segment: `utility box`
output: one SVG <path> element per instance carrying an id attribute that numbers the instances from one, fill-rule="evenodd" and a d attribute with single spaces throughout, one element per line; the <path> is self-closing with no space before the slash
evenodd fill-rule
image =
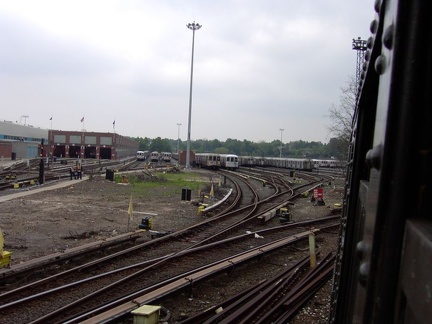
<path id="1" fill-rule="evenodd" d="M 191 189 L 182 188 L 184 189 L 182 189 L 182 193 L 181 200 L 183 200 L 190 201 L 191 199 Z"/>
<path id="2" fill-rule="evenodd" d="M 133 315 L 133 323 L 136 324 L 158 324 L 160 315 L 160 312 L 161 306 L 145 305 L 142 306 L 136 309 L 131 312 Z"/>
<path id="3" fill-rule="evenodd" d="M 12 252 L 4 251 L 3 252 L 3 257 L 0 256 L 0 268 L 6 267 L 10 267 L 11 259 Z"/>
<path id="4" fill-rule="evenodd" d="M 114 170 L 106 169 L 106 179 L 109 180 L 114 181 Z"/>
<path id="5" fill-rule="evenodd" d="M 148 230 L 152 228 L 153 220 L 153 218 L 151 217 L 145 217 L 141 219 L 143 220 L 142 221 L 140 225 L 139 223 L 139 229 L 146 229 Z"/>

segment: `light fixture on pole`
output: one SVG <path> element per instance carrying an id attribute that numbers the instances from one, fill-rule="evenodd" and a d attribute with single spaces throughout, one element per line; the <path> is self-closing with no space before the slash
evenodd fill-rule
<path id="1" fill-rule="evenodd" d="M 179 150 L 180 134 L 180 126 L 182 125 L 181 123 L 177 123 L 178 129 L 178 137 L 177 150 L 177 154 L 179 154 Z"/>
<path id="2" fill-rule="evenodd" d="M 187 24 L 187 28 L 191 29 L 193 31 L 192 46 L 191 70 L 190 84 L 189 105 L 188 126 L 187 146 L 186 157 L 186 167 L 185 165 L 186 170 L 190 170 L 190 147 L 191 125 L 191 121 L 192 99 L 192 92 L 193 76 L 193 72 L 194 50 L 194 44 L 195 30 L 197 30 L 201 28 L 203 26 L 199 24 L 194 22 L 193 23 L 189 23 Z"/>
<path id="3" fill-rule="evenodd" d="M 26 119 L 30 116 L 26 115 L 22 115 L 20 119 L 20 125 L 21 123 L 21 119 L 24 118 L 24 126 L 26 126 Z"/>
<path id="4" fill-rule="evenodd" d="M 282 136 L 282 131 L 283 133 L 284 129 L 279 129 L 281 133 L 281 139 L 280 154 L 280 159 L 282 156 L 282 149 L 283 145 Z"/>

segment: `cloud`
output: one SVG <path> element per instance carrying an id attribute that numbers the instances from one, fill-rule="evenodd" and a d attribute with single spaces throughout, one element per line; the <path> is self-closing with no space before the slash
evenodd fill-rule
<path id="1" fill-rule="evenodd" d="M 192 138 L 224 139 L 228 138 L 271 141 L 280 137 L 279 128 L 284 128 L 285 141 L 300 140 L 328 141 L 325 116 L 330 105 L 338 102 L 341 88 L 349 76 L 355 73 L 355 54 L 350 47 L 352 38 L 368 35 L 369 18 L 373 13 L 373 3 L 366 9 L 363 2 L 344 2 L 332 0 L 326 2 L 273 0 L 267 1 L 224 0 L 220 1 L 113 1 L 65 1 L 43 0 L 37 2 L 24 0 L 17 2 L 0 2 L 0 40 L 4 45 L 0 54 L 0 75 L 2 103 L 6 107 L 3 118 L 9 120 L 17 120 L 16 116 L 29 115 L 30 123 L 41 127 L 50 127 L 46 121 L 53 114 L 53 128 L 72 130 L 81 128 L 79 120 L 85 113 L 87 130 L 100 131 L 112 131 L 112 119 L 116 117 L 116 131 L 123 135 L 147 137 L 177 138 L 177 123 L 182 123 L 181 138 L 186 139 L 190 87 L 192 31 L 185 27 L 187 23 L 195 21 L 203 25 L 195 34 L 192 110 Z"/>

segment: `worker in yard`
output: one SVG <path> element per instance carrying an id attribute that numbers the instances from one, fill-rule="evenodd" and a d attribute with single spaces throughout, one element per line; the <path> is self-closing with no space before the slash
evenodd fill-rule
<path id="1" fill-rule="evenodd" d="M 70 169 L 70 180 L 74 179 L 72 178 L 76 179 L 76 176 L 74 168 L 71 166 Z"/>
<path id="2" fill-rule="evenodd" d="M 82 168 L 80 163 L 78 163 L 77 166 L 76 179 L 82 179 Z"/>

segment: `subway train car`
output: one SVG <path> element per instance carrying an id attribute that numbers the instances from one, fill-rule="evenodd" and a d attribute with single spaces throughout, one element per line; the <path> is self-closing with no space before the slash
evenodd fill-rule
<path id="1" fill-rule="evenodd" d="M 266 159 L 265 157 L 247 156 L 239 156 L 239 166 L 248 167 L 262 167 L 266 165 Z"/>
<path id="2" fill-rule="evenodd" d="M 196 153 L 195 156 L 195 160 L 196 166 L 204 168 L 213 169 L 219 169 L 221 165 L 220 156 L 220 154 L 212 153 Z"/>
<path id="3" fill-rule="evenodd" d="M 374 5 L 375 16 L 370 26 L 371 35 L 366 44 L 365 60 L 357 95 L 349 154 L 345 197 L 343 206 L 340 247 L 335 267 L 330 317 L 330 323 L 431 323 L 432 317 L 432 215 L 430 202 L 432 194 L 432 31 L 430 1 L 425 0 L 395 1 L 377 0 Z"/>
<path id="4" fill-rule="evenodd" d="M 338 160 L 334 159 L 312 159 L 313 163 L 315 169 L 320 168 L 335 168 L 342 167 L 342 162 Z"/>
<path id="5" fill-rule="evenodd" d="M 150 161 L 153 162 L 159 162 L 160 158 L 160 153 L 156 151 L 154 151 L 150 153 Z"/>
<path id="6" fill-rule="evenodd" d="M 167 163 L 171 162 L 172 154 L 173 153 L 167 152 L 161 152 L 161 157 L 162 161 L 166 162 Z"/>
<path id="7" fill-rule="evenodd" d="M 299 170 L 306 171 L 311 171 L 313 168 L 313 161 L 309 159 L 297 158 L 290 158 L 270 157 L 266 157 L 264 161 L 264 165 L 262 166 L 271 167 L 282 168 Z"/>
<path id="8" fill-rule="evenodd" d="M 136 156 L 137 160 L 140 161 L 145 161 L 149 155 L 149 151 L 137 151 Z"/>
<path id="9" fill-rule="evenodd" d="M 311 159 L 299 158 L 290 158 L 268 157 L 239 156 L 239 166 L 246 167 L 272 167 L 292 169 L 299 170 L 307 171 L 311 171 L 314 167 L 313 161 Z"/>
<path id="10" fill-rule="evenodd" d="M 237 170 L 239 165 L 238 162 L 239 159 L 237 155 L 231 154 L 220 154 L 220 164 L 221 168 L 224 168 L 230 170 Z"/>

